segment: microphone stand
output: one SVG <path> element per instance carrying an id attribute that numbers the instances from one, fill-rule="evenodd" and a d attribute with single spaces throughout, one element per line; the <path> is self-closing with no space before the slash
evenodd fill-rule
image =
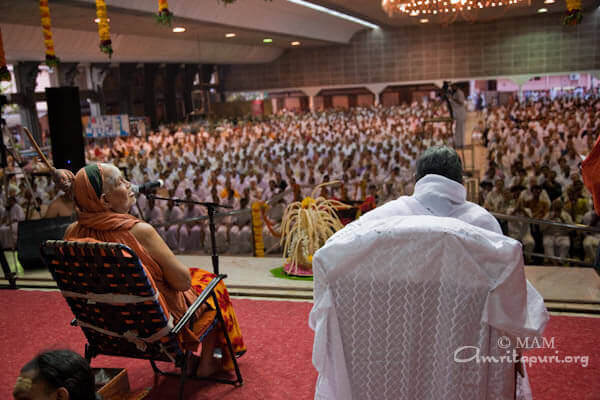
<path id="1" fill-rule="evenodd" d="M 219 275 L 219 262 L 216 247 L 216 229 L 214 219 L 214 215 L 217 207 L 229 209 L 232 209 L 233 207 L 210 202 L 202 202 L 191 200 L 172 198 L 159 197 L 152 194 L 147 195 L 148 199 L 172 201 L 176 204 L 193 204 L 202 206 L 206 208 L 208 216 L 210 233 L 212 254 L 211 255 L 214 275 Z"/>

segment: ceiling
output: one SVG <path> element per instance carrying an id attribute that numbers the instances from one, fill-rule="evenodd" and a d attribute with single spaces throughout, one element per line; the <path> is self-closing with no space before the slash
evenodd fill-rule
<path id="1" fill-rule="evenodd" d="M 324 6 L 342 11 L 345 10 L 355 15 L 387 28 L 399 27 L 413 25 L 420 25 L 419 20 L 423 17 L 417 16 L 396 15 L 390 18 L 382 9 L 380 0 L 310 0 Z M 469 14 L 465 17 L 459 14 L 454 21 L 450 21 L 449 17 L 440 16 L 436 17 L 432 16 L 427 17 L 432 24 L 442 24 L 451 22 L 470 22 L 474 15 L 478 21 L 487 21 L 497 19 L 536 15 L 539 8 L 546 8 L 549 13 L 564 13 L 566 8 L 564 0 L 557 0 L 552 4 L 544 4 L 544 0 L 521 0 L 517 6 L 488 8 L 473 14 Z M 585 10 L 591 10 L 597 8 L 600 4 L 600 0 L 582 0 L 582 5 Z"/>
<path id="2" fill-rule="evenodd" d="M 315 47 L 349 43 L 355 33 L 368 28 L 362 25 L 310 9 L 285 0 L 238 0 L 233 4 L 225 6 L 217 0 L 169 0 L 169 6 L 175 16 L 172 26 L 185 26 L 186 33 L 172 33 L 171 28 L 156 23 L 153 17 L 157 6 L 157 0 L 107 0 L 114 54 L 112 62 L 163 62 L 266 63 L 278 58 L 285 50 L 292 47 L 291 42 L 300 41 L 302 47 Z M 98 50 L 97 25 L 92 21 L 95 17 L 95 0 L 49 0 L 56 54 L 64 61 L 105 62 L 108 58 Z M 3 34 L 5 50 L 9 61 L 28 60 L 41 60 L 44 53 L 37 0 L 0 0 L 0 26 Z M 380 0 L 310 0 L 314 3 L 361 18 L 387 29 L 392 29 L 419 24 L 419 17 L 401 16 L 390 18 L 381 10 Z M 564 0 L 557 0 L 553 5 L 544 5 L 542 0 L 531 0 L 533 5 L 510 8 L 495 8 L 479 14 L 478 19 L 484 20 L 532 15 L 543 5 L 549 12 L 564 12 Z M 600 0 L 583 0 L 584 9 L 598 8 Z M 430 17 L 430 24 L 450 22 Z M 266 36 L 274 40 L 270 45 L 262 43 Z M 224 35 L 232 31 L 237 37 L 229 39 Z"/>

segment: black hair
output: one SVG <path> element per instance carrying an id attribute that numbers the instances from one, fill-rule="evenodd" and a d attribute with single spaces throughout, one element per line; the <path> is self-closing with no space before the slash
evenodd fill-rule
<path id="1" fill-rule="evenodd" d="M 434 174 L 443 176 L 462 184 L 463 180 L 462 173 L 463 173 L 462 164 L 460 158 L 455 150 L 446 146 L 433 146 L 423 152 L 417 161 L 416 166 L 416 181 L 429 174 Z"/>
<path id="2" fill-rule="evenodd" d="M 95 392 L 95 378 L 89 363 L 82 357 L 78 354 L 70 350 L 51 350 L 39 354 L 25 365 L 20 372 L 32 371 L 36 371 L 36 377 L 34 381 L 41 380 L 49 387 L 56 390 L 62 387 L 68 391 L 70 400 L 93 400 L 97 399 Z"/>

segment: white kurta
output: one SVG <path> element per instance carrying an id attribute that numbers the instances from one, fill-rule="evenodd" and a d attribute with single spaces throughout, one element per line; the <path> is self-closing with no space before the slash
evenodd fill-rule
<path id="1" fill-rule="evenodd" d="M 498 337 L 506 335 L 511 338 L 541 335 L 549 317 L 540 294 L 525 281 L 521 245 L 513 239 L 454 219 L 420 215 L 416 216 L 361 219 L 339 231 L 313 256 L 313 267 L 315 278 L 314 305 L 310 315 L 310 326 L 315 332 L 313 363 L 319 373 L 314 399 L 432 399 L 513 399 L 515 385 L 514 363 L 455 363 L 453 353 L 462 346 L 478 347 L 481 356 L 503 356 L 509 349 L 497 348 Z M 521 390 L 528 391 L 527 380 Z"/>
<path id="2" fill-rule="evenodd" d="M 486 210 L 482 207 L 466 200 L 466 190 L 464 186 L 443 176 L 433 174 L 429 174 L 420 179 L 415 185 L 413 196 L 403 196 L 393 201 L 387 203 L 361 216 L 360 221 L 365 222 L 377 219 L 388 218 L 392 216 L 421 215 L 429 215 L 455 218 L 473 225 L 498 233 L 502 233 L 501 227 L 495 218 Z"/>

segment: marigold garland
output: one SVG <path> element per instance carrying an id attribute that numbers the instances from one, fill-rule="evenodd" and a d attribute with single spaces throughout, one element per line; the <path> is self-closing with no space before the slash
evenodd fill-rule
<path id="1" fill-rule="evenodd" d="M 100 50 L 104 53 L 108 54 L 109 58 L 111 58 L 113 51 L 112 44 L 110 36 L 110 30 L 108 21 L 107 12 L 106 2 L 103 0 L 96 0 L 96 14 L 98 21 L 98 30 L 100 41 Z"/>
<path id="2" fill-rule="evenodd" d="M 265 203 L 259 202 L 254 202 L 252 205 L 252 222 L 254 243 L 255 255 L 257 257 L 264 257 L 264 242 L 262 233 L 263 231 L 263 227 L 261 214 L 261 210 L 264 204 Z"/>
<path id="3" fill-rule="evenodd" d="M 11 76 L 7 66 L 4 49 L 3 46 L 2 33 L 0 28 L 0 81 L 11 81 Z"/>
<path id="4" fill-rule="evenodd" d="M 54 48 L 54 44 L 51 29 L 51 25 L 50 12 L 48 4 L 48 0 L 40 0 L 39 5 L 40 12 L 41 18 L 41 22 L 44 40 L 45 50 L 45 61 L 46 65 L 50 67 L 54 67 L 58 65 L 60 61 L 56 56 Z"/>
<path id="5" fill-rule="evenodd" d="M 155 17 L 158 23 L 171 26 L 173 15 L 168 8 L 168 1 L 166 0 L 158 0 L 158 12 L 156 16 Z"/>
<path id="6" fill-rule="evenodd" d="M 581 0 L 566 0 L 567 11 L 566 15 L 563 19 L 563 24 L 568 25 L 576 25 L 580 24 L 583 18 L 582 5 Z"/>

